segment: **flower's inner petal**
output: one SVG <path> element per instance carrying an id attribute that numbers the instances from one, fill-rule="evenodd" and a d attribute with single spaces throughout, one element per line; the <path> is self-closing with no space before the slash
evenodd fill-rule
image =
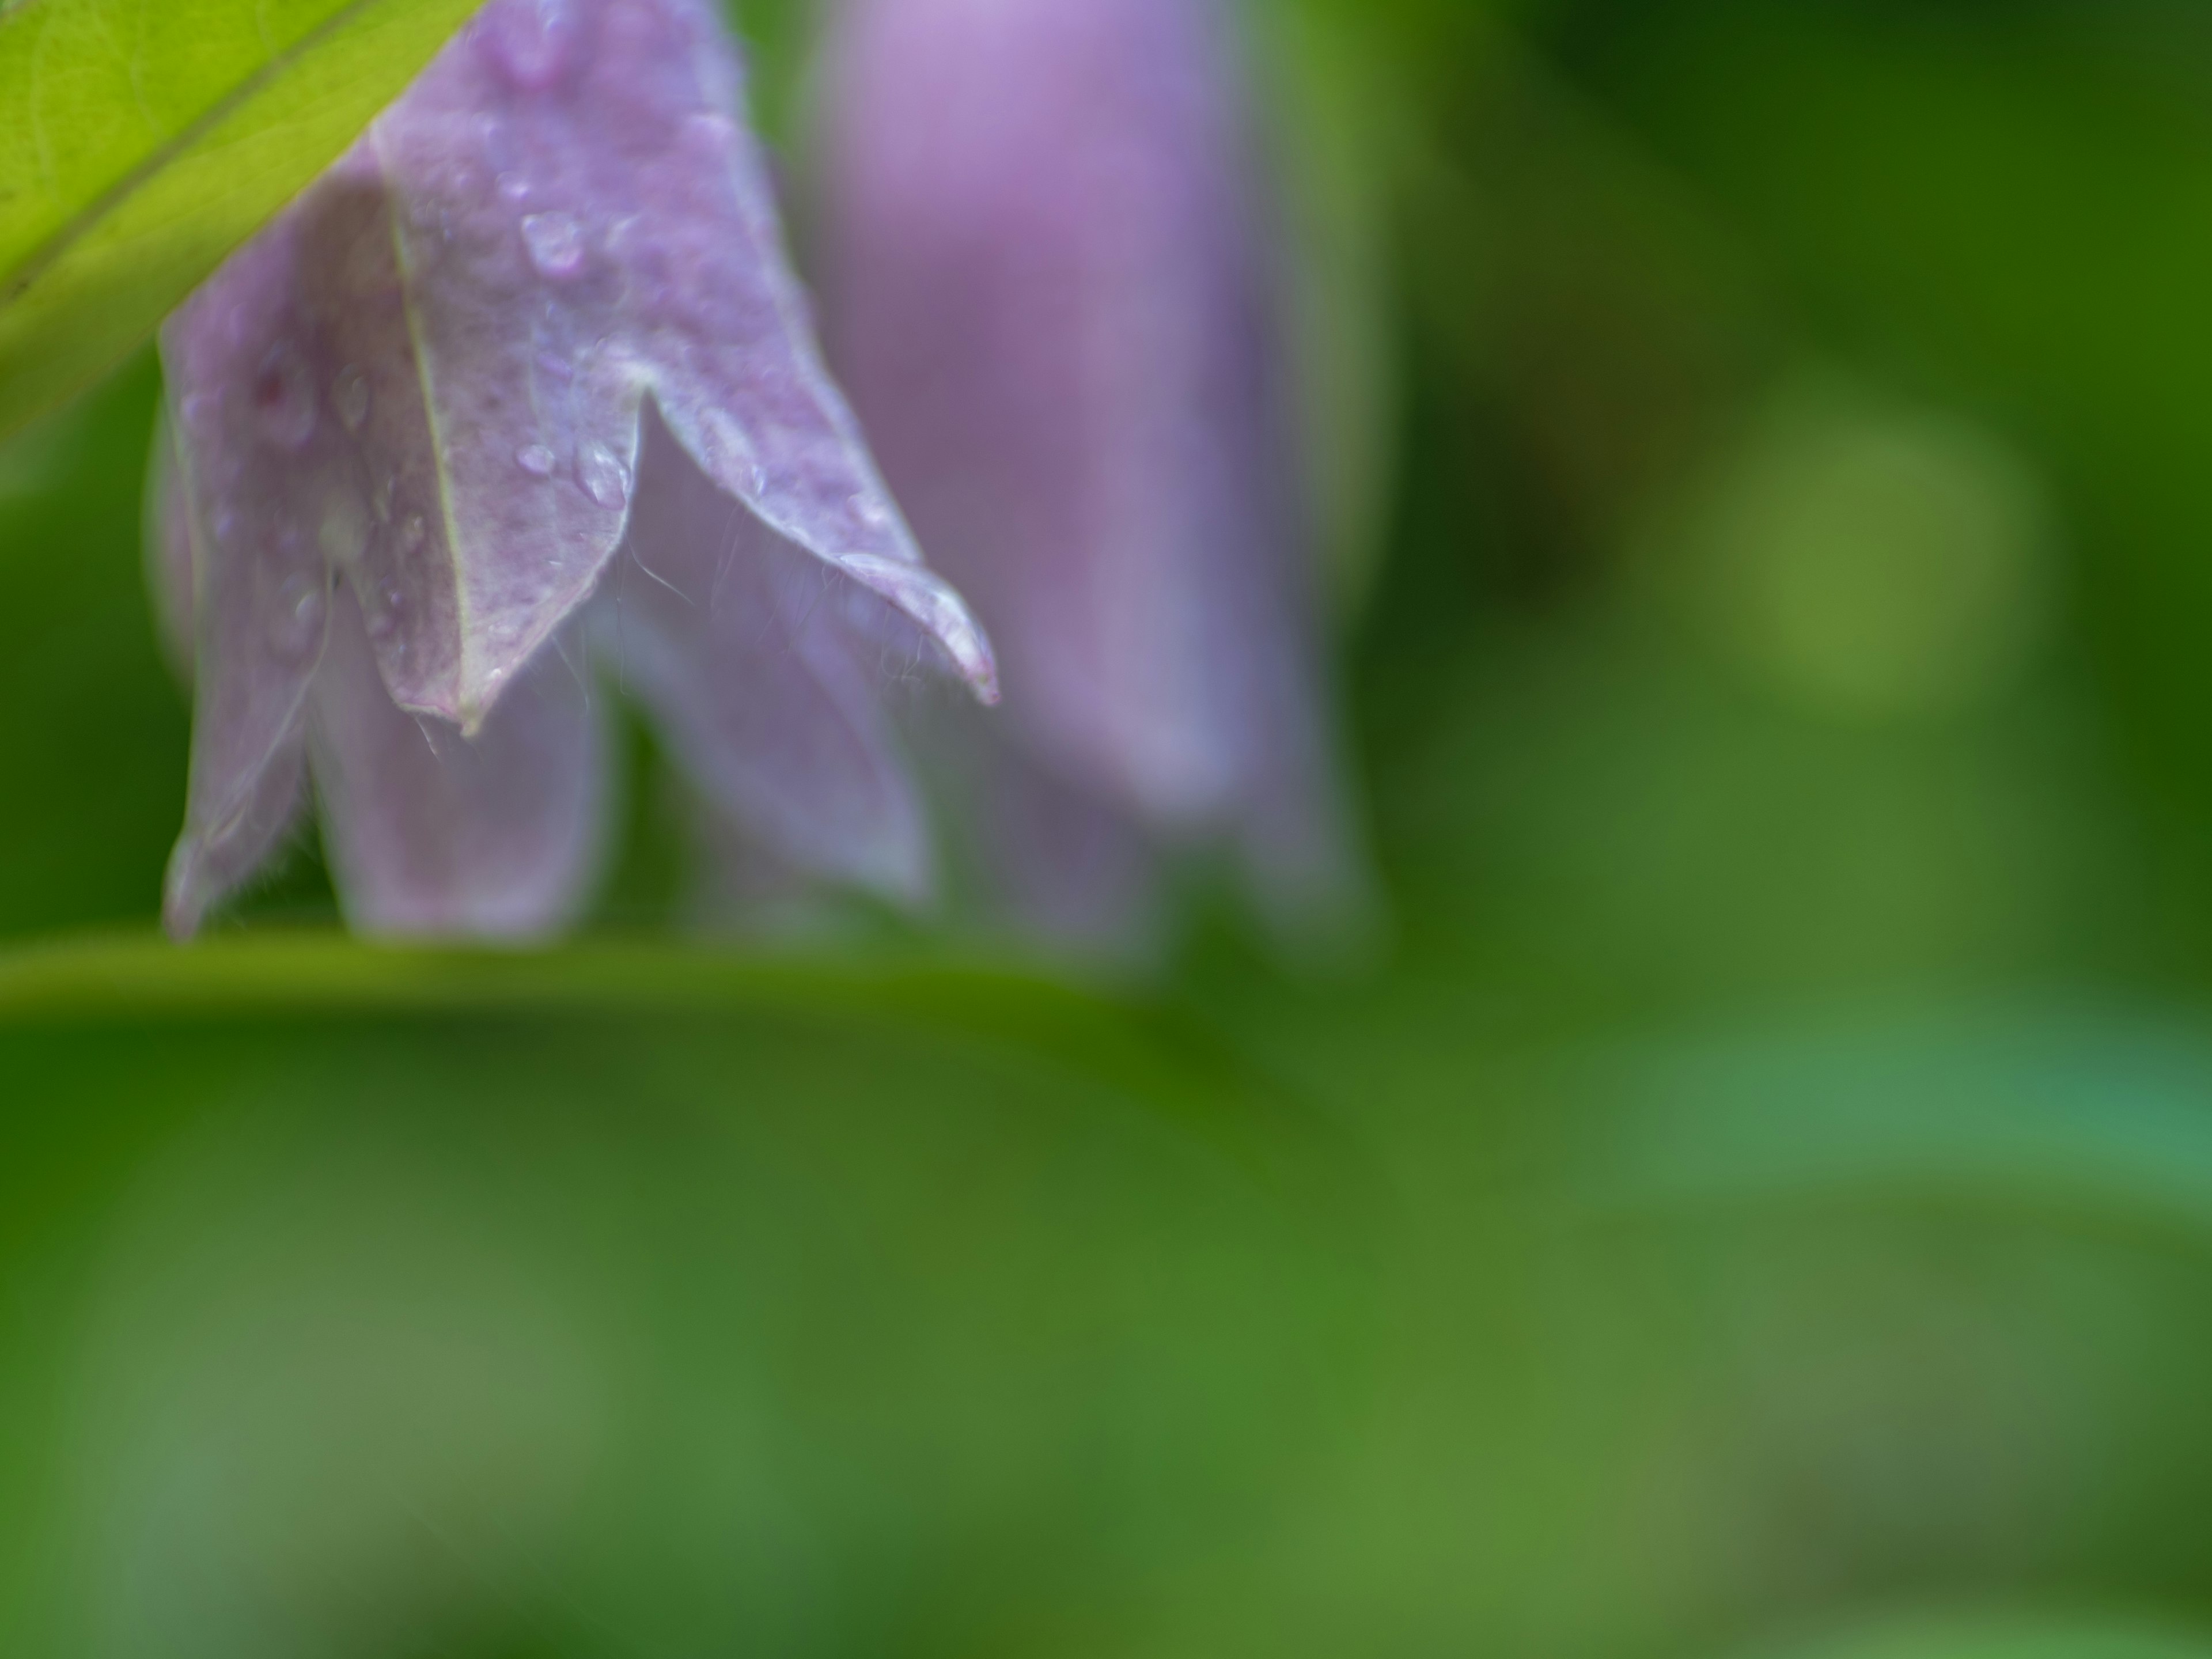
<path id="1" fill-rule="evenodd" d="M 574 921 L 600 865 L 606 842 L 607 750 L 605 721 L 575 659 L 550 650 L 532 664 L 473 738 L 463 738 L 447 723 L 401 711 L 387 696 L 356 601 L 342 592 L 335 603 L 329 645 L 313 695 L 312 751 L 326 849 L 350 923 L 362 932 L 390 935 L 507 939 L 544 936 Z"/>
<path id="2" fill-rule="evenodd" d="M 719 484 L 787 538 L 913 613 L 981 693 L 993 694 L 990 652 L 956 596 L 927 573 L 811 343 L 805 304 L 784 255 L 762 158 L 740 123 L 738 65 L 718 15 L 702 0 L 568 0 L 551 21 L 535 0 L 495 0 L 373 130 L 373 145 L 389 190 L 415 367 L 426 401 L 453 592 L 456 654 L 442 685 L 395 672 L 392 647 L 379 645 L 386 674 L 407 703 L 472 721 L 590 588 L 618 542 L 635 486 L 641 403 L 651 390 L 678 439 Z"/>
<path id="3" fill-rule="evenodd" d="M 325 646 L 332 566 L 353 552 L 367 530 L 356 453 L 327 404 L 333 371 L 295 283 L 297 226 L 282 222 L 232 260 L 222 282 L 209 285 L 173 318 L 162 334 L 181 492 L 191 552 L 196 714 L 185 825 L 171 864 L 166 908 L 170 928 L 182 937 L 260 862 L 296 814 L 307 690 Z"/>
<path id="4" fill-rule="evenodd" d="M 932 884 L 927 839 L 917 793 L 885 730 L 866 635 L 848 615 L 853 604 L 883 605 L 779 537 L 703 476 L 657 417 L 648 415 L 639 498 L 624 557 L 616 566 L 598 612 L 603 652 L 614 657 L 622 678 L 659 714 L 679 761 L 709 799 L 773 852 L 810 874 L 861 886 L 902 903 L 925 899 Z"/>

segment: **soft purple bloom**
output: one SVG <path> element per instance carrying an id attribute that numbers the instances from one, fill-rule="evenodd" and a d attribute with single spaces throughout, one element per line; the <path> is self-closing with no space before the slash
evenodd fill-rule
<path id="1" fill-rule="evenodd" d="M 981 827 L 987 863 L 1006 900 L 1046 932 L 1093 936 L 1121 933 L 1151 891 L 1152 848 L 1228 844 L 1278 918 L 1341 905 L 1353 884 L 1325 729 L 1308 532 L 1272 235 L 1226 4 L 1197 0 L 844 0 L 826 74 L 828 328 L 840 368 L 891 481 L 939 566 L 973 599 L 1002 653 L 1013 749 L 971 744 L 974 798 L 996 804 Z"/>
<path id="2" fill-rule="evenodd" d="M 380 931 L 534 933 L 567 921 L 585 893 L 602 836 L 607 749 L 584 661 L 611 653 L 708 798 L 801 868 L 911 897 L 927 880 L 921 817 L 876 708 L 868 667 L 886 649 L 939 653 L 988 701 L 996 696 L 990 651 L 957 595 L 928 571 L 811 344 L 804 299 L 786 264 L 763 161 L 742 124 L 739 64 L 710 0 L 494 0 L 357 146 L 177 313 L 162 334 L 176 459 L 161 564 L 190 572 L 198 701 L 187 823 L 171 867 L 167 915 L 180 934 L 253 871 L 294 820 L 311 765 L 339 890 L 356 922 Z"/>

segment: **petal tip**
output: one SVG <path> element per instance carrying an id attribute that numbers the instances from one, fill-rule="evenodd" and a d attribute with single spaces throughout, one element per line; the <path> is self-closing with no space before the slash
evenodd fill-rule
<path id="1" fill-rule="evenodd" d="M 848 554 L 837 562 L 849 575 L 900 610 L 937 641 L 979 702 L 995 707 L 1000 696 L 995 657 L 989 641 L 959 594 L 924 565 L 872 555 Z"/>
<path id="2" fill-rule="evenodd" d="M 204 862 L 192 842 L 181 842 L 173 854 L 164 884 L 162 917 L 163 929 L 173 944 L 188 945 L 200 932 L 214 898 L 204 877 Z"/>

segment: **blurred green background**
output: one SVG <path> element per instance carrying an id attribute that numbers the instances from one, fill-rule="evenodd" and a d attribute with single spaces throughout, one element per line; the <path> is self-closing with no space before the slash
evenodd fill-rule
<path id="1" fill-rule="evenodd" d="M 2212 12 L 2182 0 L 1281 0 L 1250 9 L 1301 238 L 1335 514 L 1346 719 L 1391 925 L 1372 962 L 1328 973 L 1276 966 L 1226 907 L 1201 915 L 1158 982 L 1115 992 L 1057 986 L 908 938 L 800 960 L 659 943 L 681 917 L 680 832 L 640 741 L 629 850 L 590 938 L 545 959 L 403 956 L 345 946 L 311 844 L 221 938 L 181 954 L 150 941 L 162 864 L 180 815 L 189 714 L 159 651 L 142 583 L 138 495 L 157 382 L 148 361 L 0 453 L 0 1646 L 26 1653 L 393 1656 L 1455 1654 L 2148 1659 L 2212 1650 Z M 743 11 L 804 223 L 806 15 L 788 3 Z"/>

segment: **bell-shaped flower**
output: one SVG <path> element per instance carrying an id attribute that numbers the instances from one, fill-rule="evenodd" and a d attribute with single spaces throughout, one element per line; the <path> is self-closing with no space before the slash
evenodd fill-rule
<path id="1" fill-rule="evenodd" d="M 911 897 L 928 878 L 921 817 L 877 705 L 870 666 L 885 651 L 935 655 L 989 702 L 997 696 L 989 648 L 957 596 L 927 568 L 811 340 L 805 299 L 787 265 L 763 159 L 743 123 L 739 59 L 711 0 L 493 0 L 343 159 L 176 313 L 161 336 L 173 456 L 157 539 L 161 568 L 190 581 L 167 609 L 191 620 L 197 703 L 186 823 L 169 871 L 167 918 L 182 935 L 253 871 L 295 819 L 311 769 L 337 884 L 356 924 L 388 932 L 540 933 L 569 919 L 587 887 L 603 834 L 608 748 L 586 662 L 611 656 L 706 798 L 805 870 Z"/>
<path id="2" fill-rule="evenodd" d="M 1279 920 L 1341 914 L 1355 890 L 1321 678 L 1316 592 L 1276 241 L 1227 4 L 1198 0 L 847 0 L 830 40 L 823 82 L 825 328 L 839 369 L 894 487 L 945 573 L 972 599 L 999 647 L 1009 693 L 1005 747 L 991 743 L 972 787 L 994 805 L 984 863 L 1013 908 L 1044 931 L 1107 938 L 1124 929 L 1161 850 L 1229 847 Z"/>

